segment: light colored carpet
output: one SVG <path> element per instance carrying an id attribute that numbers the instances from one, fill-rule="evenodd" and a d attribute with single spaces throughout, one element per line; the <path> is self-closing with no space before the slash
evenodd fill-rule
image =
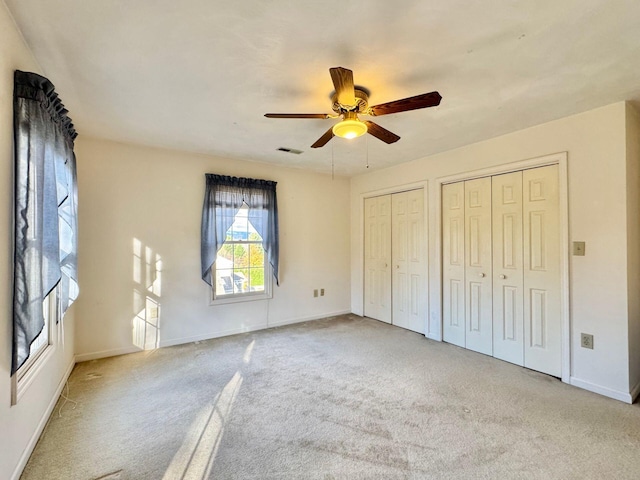
<path id="1" fill-rule="evenodd" d="M 25 479 L 110 479 L 429 479 L 640 479 L 640 409 L 566 385 L 556 379 L 453 346 L 434 342 L 414 333 L 352 314 L 296 325 L 78 364 L 69 379 L 70 397 L 79 402 L 75 409 L 67 402 L 59 416 L 60 401 L 21 478 Z"/>

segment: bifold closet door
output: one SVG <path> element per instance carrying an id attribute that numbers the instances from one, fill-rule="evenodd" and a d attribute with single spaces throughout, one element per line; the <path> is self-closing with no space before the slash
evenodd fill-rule
<path id="1" fill-rule="evenodd" d="M 365 199 L 365 233 L 364 258 L 365 276 L 364 315 L 390 324 L 392 314 L 391 305 L 391 195 L 382 196 Z"/>
<path id="2" fill-rule="evenodd" d="M 442 229 L 443 273 L 443 340 L 465 348 L 465 242 L 464 225 L 465 221 L 464 206 L 465 201 L 464 182 L 442 185 Z"/>
<path id="3" fill-rule="evenodd" d="M 464 183 L 465 195 L 465 288 L 466 300 L 465 304 L 466 348 L 488 355 L 492 355 L 493 332 L 492 303 L 492 241 L 491 178 L 487 177 L 468 181 Z"/>
<path id="4" fill-rule="evenodd" d="M 421 189 L 392 194 L 392 288 L 392 324 L 420 333 L 425 333 L 426 303 L 427 298 L 424 238 L 424 190 Z"/>
<path id="5" fill-rule="evenodd" d="M 492 177 L 492 213 L 493 235 L 493 356 L 519 365 L 524 365 L 523 276 L 523 208 L 522 185 L 523 174 L 521 171 Z"/>
<path id="6" fill-rule="evenodd" d="M 523 171 L 524 281 L 524 362 L 525 367 L 556 376 L 561 376 L 561 342 L 560 259 L 558 165 L 552 165 Z"/>
<path id="7" fill-rule="evenodd" d="M 560 377 L 562 336 L 561 326 L 560 251 L 558 165 L 553 165 L 442 186 L 443 318 L 443 340 L 545 373 Z"/>

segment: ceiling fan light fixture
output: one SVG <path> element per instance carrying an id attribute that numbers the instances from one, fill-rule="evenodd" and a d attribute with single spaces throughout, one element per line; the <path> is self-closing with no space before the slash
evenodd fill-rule
<path id="1" fill-rule="evenodd" d="M 347 119 L 334 125 L 332 130 L 335 135 L 342 138 L 350 139 L 355 138 L 367 133 L 367 125 L 359 120 Z"/>
<path id="2" fill-rule="evenodd" d="M 273 118 L 335 119 L 341 116 L 342 120 L 326 131 L 310 148 L 316 148 L 323 147 L 335 136 L 348 139 L 355 138 L 368 133 L 387 144 L 391 144 L 401 140 L 399 136 L 375 123 L 369 120 L 363 122 L 359 120 L 358 114 L 378 116 L 438 106 L 442 98 L 439 93 L 435 91 L 380 104 L 370 107 L 368 103 L 369 95 L 368 89 L 354 85 L 352 70 L 341 67 L 329 68 L 335 91 L 331 96 L 332 108 L 336 115 L 330 114 L 287 114 L 267 113 L 264 117 Z"/>

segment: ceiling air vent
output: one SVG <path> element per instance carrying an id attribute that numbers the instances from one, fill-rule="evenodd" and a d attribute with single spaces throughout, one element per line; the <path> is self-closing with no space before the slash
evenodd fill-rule
<path id="1" fill-rule="evenodd" d="M 291 148 L 281 147 L 276 150 L 280 151 L 290 153 L 298 155 L 304 152 L 301 150 Z"/>

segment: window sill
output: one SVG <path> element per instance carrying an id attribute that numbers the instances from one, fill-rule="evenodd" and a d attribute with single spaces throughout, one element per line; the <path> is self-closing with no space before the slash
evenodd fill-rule
<path id="1" fill-rule="evenodd" d="M 265 293 L 249 295 L 237 296 L 231 296 L 227 298 L 223 297 L 222 298 L 212 299 L 209 304 L 211 306 L 248 302 L 260 300 L 267 300 L 272 298 L 270 291 L 269 293 L 265 292 Z"/>

